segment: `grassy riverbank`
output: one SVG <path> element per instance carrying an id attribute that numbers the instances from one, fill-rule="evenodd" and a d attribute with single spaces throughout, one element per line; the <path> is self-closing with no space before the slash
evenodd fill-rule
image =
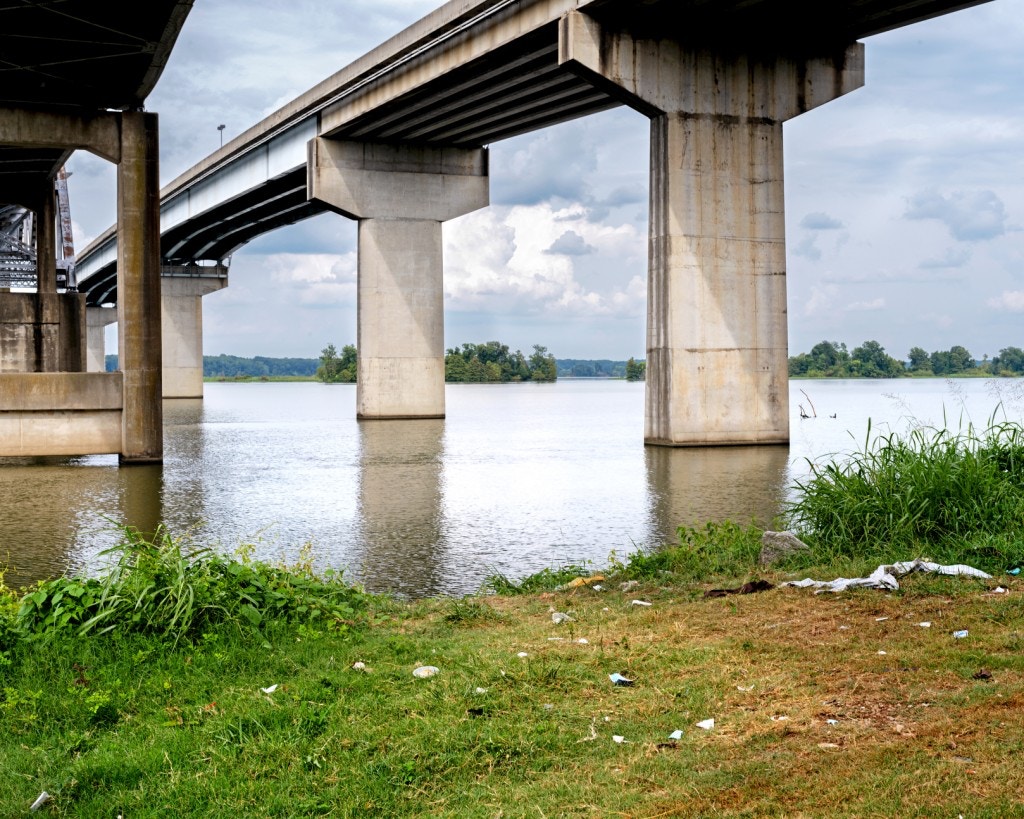
<path id="1" fill-rule="evenodd" d="M 759 529 L 728 524 L 683 531 L 677 546 L 612 561 L 597 581 L 590 566 L 549 570 L 521 580 L 493 577 L 491 594 L 457 600 L 400 601 L 368 595 L 301 565 L 288 569 L 188 549 L 170 538 L 127 538 L 107 576 L 92 580 L 60 579 L 20 594 L 5 594 L 0 614 L 0 816 L 20 816 L 44 790 L 52 796 L 39 815 L 89 817 L 130 816 L 443 816 L 1020 815 L 1024 776 L 1016 759 L 1024 744 L 1024 582 L 1003 572 L 1024 558 L 1023 483 L 1017 479 L 1018 431 L 1003 428 L 980 435 L 921 437 L 910 451 L 948 453 L 946 482 L 900 460 L 901 484 L 887 483 L 888 467 L 907 452 L 893 439 L 842 466 L 821 466 L 806 484 L 804 499 L 836 505 L 835 481 L 849 479 L 847 517 L 866 524 L 833 531 L 805 505 L 790 511 L 812 548 L 773 569 L 758 569 Z M 792 588 L 706 599 L 704 591 L 752 580 L 864 575 L 884 553 L 886 561 L 920 556 L 971 563 L 999 575 L 990 580 L 910 575 L 897 592 L 866 590 L 833 595 Z M 893 495 L 942 497 L 902 528 L 881 526 L 904 518 Z M 953 509 L 954 523 L 920 528 L 936 509 Z M 413 676 L 421 665 L 439 669 L 429 679 Z M 627 687 L 612 684 L 614 672 L 635 681 Z M 1004 514 L 970 517 L 971 506 Z M 552 610 L 572 618 L 555 624 Z"/>

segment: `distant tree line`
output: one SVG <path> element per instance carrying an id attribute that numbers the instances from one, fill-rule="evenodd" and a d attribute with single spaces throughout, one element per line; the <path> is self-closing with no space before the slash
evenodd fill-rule
<path id="1" fill-rule="evenodd" d="M 357 379 L 357 353 L 355 345 L 344 345 L 340 356 L 333 344 L 328 344 L 321 352 L 318 366 L 315 372 L 316 379 L 324 383 L 354 383 Z"/>
<path id="2" fill-rule="evenodd" d="M 1003 348 L 991 361 L 986 355 L 978 362 L 964 346 L 956 345 L 947 350 L 929 352 L 917 346 L 910 349 L 907 361 L 901 361 L 889 355 L 878 341 L 869 340 L 849 352 L 845 343 L 826 341 L 819 342 L 810 351 L 789 358 L 789 376 L 859 378 L 881 378 L 885 377 L 970 375 L 1015 376 L 1024 374 L 1024 351 L 1016 347 Z"/>
<path id="3" fill-rule="evenodd" d="M 456 383 L 483 383 L 528 381 L 553 382 L 559 377 L 555 358 L 542 345 L 534 345 L 532 354 L 527 358 L 519 349 L 512 353 L 507 346 L 495 340 L 479 344 L 465 344 L 447 350 L 445 358 L 445 381 Z"/>
<path id="4" fill-rule="evenodd" d="M 221 354 L 217 356 L 203 356 L 203 372 L 205 377 L 222 378 L 278 376 L 299 376 L 310 377 L 314 376 L 319 362 L 314 358 L 276 358 L 260 356 L 249 358 Z M 112 354 L 105 357 L 106 371 L 111 372 L 118 370 L 118 355 Z"/>

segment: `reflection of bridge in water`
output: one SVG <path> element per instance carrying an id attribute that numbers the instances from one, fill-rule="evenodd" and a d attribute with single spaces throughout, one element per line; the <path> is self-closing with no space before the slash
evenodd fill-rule
<path id="1" fill-rule="evenodd" d="M 250 129 L 165 188 L 161 195 L 159 241 L 164 278 L 163 394 L 197 395 L 201 388 L 201 295 L 225 284 L 227 255 L 263 232 L 328 209 L 359 221 L 358 302 L 358 418 L 431 418 L 444 417 L 441 223 L 487 205 L 489 193 L 488 143 L 625 103 L 649 117 L 651 125 L 650 214 L 645 441 L 671 445 L 784 443 L 789 440 L 782 124 L 863 84 L 863 37 L 973 5 L 973 0 L 850 0 L 792 5 L 775 0 L 648 0 L 640 4 L 617 0 L 453 0 Z M 117 301 L 119 322 L 147 315 L 146 333 L 122 325 L 119 335 L 124 391 L 120 451 L 127 460 L 159 459 L 159 288 L 151 258 L 143 289 L 126 306 L 126 246 L 155 225 L 145 219 L 133 228 L 123 221 L 81 254 L 81 286 L 91 306 Z M 76 122 L 61 120 L 78 138 L 64 143 L 116 159 L 122 146 Z M 89 403 L 62 381 L 64 405 L 111 412 L 117 385 L 111 379 L 106 395 Z M 98 430 L 82 451 L 109 451 L 115 440 L 110 420 L 93 417 Z M 46 414 L 55 408 L 22 401 L 20 412 Z M 14 135 L 35 145 L 40 132 L 24 128 Z"/>

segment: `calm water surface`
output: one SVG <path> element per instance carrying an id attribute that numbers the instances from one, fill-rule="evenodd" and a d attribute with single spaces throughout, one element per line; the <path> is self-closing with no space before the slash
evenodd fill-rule
<path id="1" fill-rule="evenodd" d="M 449 385 L 446 420 L 355 422 L 355 388 L 307 383 L 207 384 L 205 401 L 165 401 L 165 465 L 119 469 L 114 455 L 72 459 L 0 459 L 0 560 L 11 566 L 7 582 L 15 584 L 67 571 L 92 570 L 100 566 L 99 552 L 117 540 L 112 522 L 127 522 L 149 532 L 162 519 L 176 532 L 191 532 L 196 541 L 227 551 L 252 542 L 260 558 L 292 560 L 307 542 L 318 566 L 341 568 L 371 589 L 418 595 L 473 593 L 492 570 L 516 576 L 567 561 L 606 561 L 609 555 L 674 540 L 676 526 L 720 519 L 769 521 L 780 510 L 792 479 L 806 472 L 807 460 L 854 449 L 863 443 L 870 419 L 874 430 L 901 431 L 915 423 L 984 425 L 999 403 L 1009 418 L 1022 419 L 1022 384 L 1014 380 L 905 380 L 885 381 L 796 381 L 791 384 L 792 446 L 685 449 L 643 447 L 643 385 L 616 381 L 562 381 L 552 385 Z M 799 419 L 800 404 L 817 418 Z"/>

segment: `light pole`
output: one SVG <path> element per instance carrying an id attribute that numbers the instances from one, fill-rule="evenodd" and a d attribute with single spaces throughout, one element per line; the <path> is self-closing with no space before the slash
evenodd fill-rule
<path id="1" fill-rule="evenodd" d="M 225 128 L 225 124 L 221 124 L 216 127 L 220 134 L 220 147 L 223 148 L 223 132 Z"/>

